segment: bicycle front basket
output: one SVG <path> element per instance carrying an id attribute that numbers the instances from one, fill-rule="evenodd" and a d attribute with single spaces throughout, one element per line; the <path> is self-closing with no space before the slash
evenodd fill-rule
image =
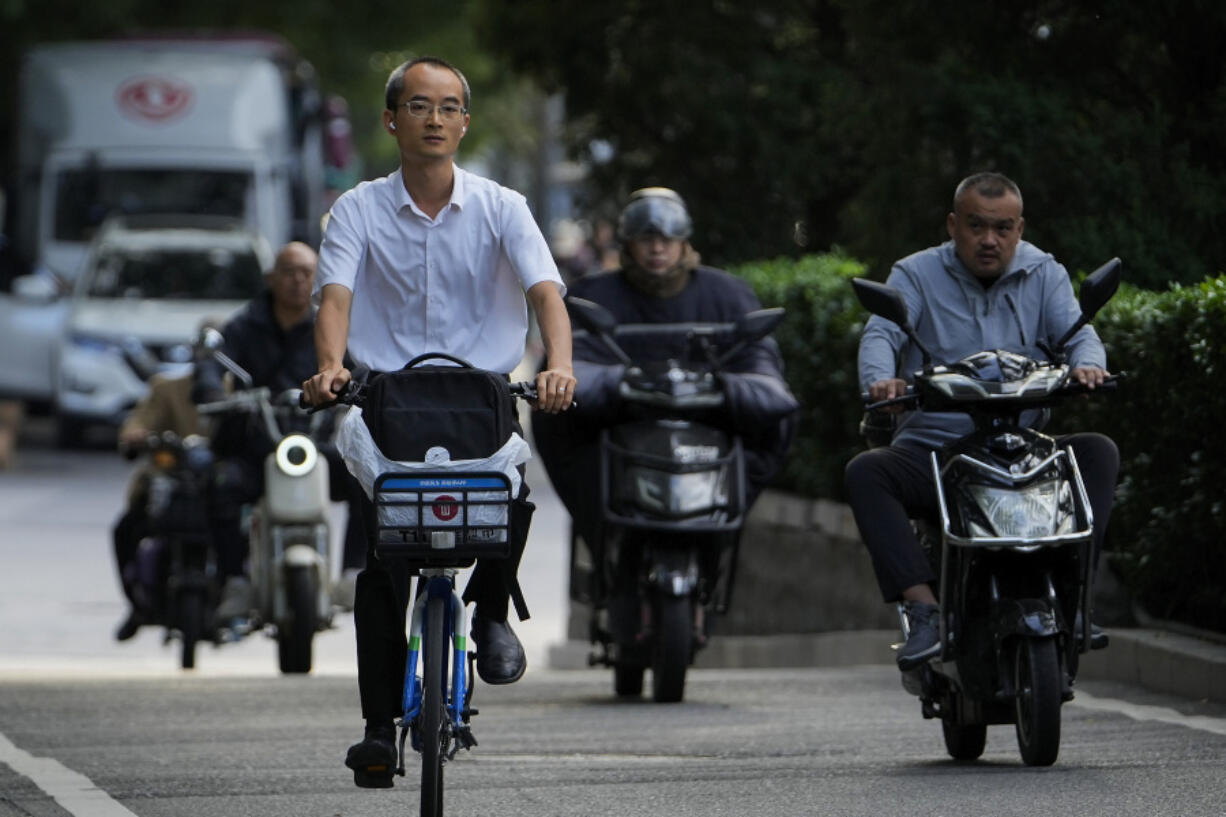
<path id="1" fill-rule="evenodd" d="M 380 557 L 396 556 L 431 565 L 467 565 L 477 558 L 505 558 L 509 555 L 511 484 L 506 474 L 492 472 L 391 472 L 380 475 L 375 481 L 376 551 Z"/>

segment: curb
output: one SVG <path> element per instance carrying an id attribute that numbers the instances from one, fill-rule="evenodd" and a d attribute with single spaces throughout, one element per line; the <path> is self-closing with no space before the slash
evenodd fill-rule
<path id="1" fill-rule="evenodd" d="M 1107 649 L 1083 655 L 1079 675 L 1081 679 L 1117 681 L 1202 702 L 1226 703 L 1226 645 L 1167 631 L 1137 628 L 1108 629 L 1111 641 Z M 898 630 L 856 630 L 809 634 L 778 634 L 754 636 L 714 636 L 695 661 L 695 668 L 716 669 L 799 667 L 834 667 L 860 665 L 893 665 L 894 659 L 890 645 L 899 640 Z M 548 659 L 549 669 L 572 670 L 588 668 L 589 644 L 576 639 L 550 646 Z"/>

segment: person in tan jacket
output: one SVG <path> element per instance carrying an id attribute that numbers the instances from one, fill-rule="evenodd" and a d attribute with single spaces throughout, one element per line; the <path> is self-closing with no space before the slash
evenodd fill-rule
<path id="1" fill-rule="evenodd" d="M 175 377 L 156 375 L 151 379 L 149 393 L 129 413 L 119 431 L 119 448 L 125 454 L 139 450 L 151 434 L 169 431 L 181 437 L 193 434 L 204 434 L 205 430 L 191 397 L 193 379 L 191 373 Z M 136 559 L 141 542 L 148 530 L 147 505 L 150 473 L 148 464 L 136 470 L 129 483 L 126 508 L 113 527 L 112 534 L 116 564 L 122 588 L 131 606 L 115 634 L 116 639 L 122 641 L 132 638 L 143 624 L 152 622 L 151 600 L 142 598 L 136 577 Z"/>

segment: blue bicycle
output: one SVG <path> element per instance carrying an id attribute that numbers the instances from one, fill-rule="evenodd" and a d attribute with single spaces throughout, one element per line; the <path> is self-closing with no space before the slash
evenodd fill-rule
<path id="1" fill-rule="evenodd" d="M 406 775 L 407 746 L 421 755 L 421 815 L 435 817 L 443 814 L 444 764 L 454 759 L 459 750 L 478 745 L 471 729 L 474 664 L 475 654 L 468 651 L 468 617 L 466 606 L 456 589 L 456 575 L 477 560 L 507 558 L 511 545 L 512 484 L 506 473 L 493 471 L 423 470 L 381 472 L 374 480 L 374 547 L 380 559 L 401 560 L 417 580 L 408 617 L 408 648 L 398 740 L 398 762 L 394 775 Z M 537 400 L 535 384 L 522 382 L 509 384 L 510 394 L 529 401 Z M 362 406 L 365 389 L 357 384 L 340 395 L 335 402 Z"/>

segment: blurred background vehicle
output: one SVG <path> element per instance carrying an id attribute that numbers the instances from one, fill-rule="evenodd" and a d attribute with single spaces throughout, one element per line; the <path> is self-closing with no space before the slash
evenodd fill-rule
<path id="1" fill-rule="evenodd" d="M 267 241 L 235 219 L 191 215 L 123 216 L 109 219 L 94 237 L 70 302 L 64 330 L 54 358 L 54 403 L 60 444 L 78 445 L 91 425 L 117 427 L 129 409 L 147 392 L 149 378 L 158 373 L 172 376 L 189 372 L 192 362 L 192 344 L 198 328 L 206 318 L 222 322 L 260 292 L 264 272 L 272 267 L 272 251 Z"/>
<path id="2" fill-rule="evenodd" d="M 347 161 L 344 105 L 326 111 L 314 69 L 281 37 L 252 31 L 208 34 L 141 35 L 103 40 L 37 44 L 23 54 L 17 85 L 17 115 L 13 132 L 17 162 L 9 195 L 10 230 L 4 251 L 6 292 L 0 294 L 0 397 L 24 400 L 37 411 L 59 405 L 62 370 L 59 351 L 69 310 L 67 298 L 85 269 L 91 240 L 110 216 L 186 213 L 230 218 L 275 247 L 296 239 L 317 247 L 328 198 L 326 174 L 333 156 Z M 65 416 L 79 414 L 79 397 L 69 394 Z M 324 128 L 340 132 L 325 145 Z"/>

